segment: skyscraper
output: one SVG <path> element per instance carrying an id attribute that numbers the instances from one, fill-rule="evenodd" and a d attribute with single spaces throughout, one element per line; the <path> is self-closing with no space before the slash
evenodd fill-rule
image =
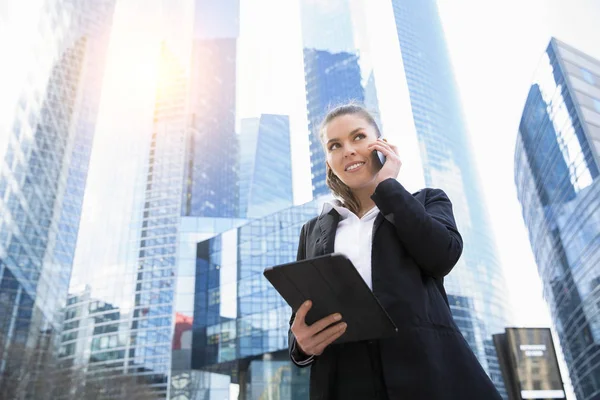
<path id="1" fill-rule="evenodd" d="M 445 281 L 454 317 L 463 334 L 480 361 L 498 388 L 503 391 L 502 378 L 492 340 L 492 334 L 502 332 L 507 323 L 505 283 L 498 260 L 487 214 L 480 190 L 478 177 L 466 129 L 448 52 L 435 0 L 392 0 L 381 18 L 392 18 L 399 50 L 386 41 L 384 52 L 393 54 L 399 51 L 401 67 L 396 73 L 407 90 L 407 104 L 396 100 L 404 95 L 398 92 L 392 100 L 380 96 L 388 82 L 378 81 L 381 68 L 373 55 L 382 45 L 370 33 L 378 31 L 373 25 L 386 24 L 381 19 L 374 21 L 370 9 L 376 5 L 366 2 L 340 0 L 326 3 L 302 1 L 306 88 L 309 120 L 313 195 L 317 196 L 328 192 L 325 182 L 324 154 L 315 128 L 325 114 L 329 104 L 353 100 L 363 102 L 376 116 L 384 101 L 395 103 L 394 112 L 413 120 L 422 166 L 423 179 L 426 186 L 443 188 L 453 203 L 457 224 L 465 243 L 464 251 L 460 261 Z M 382 133 L 387 136 L 386 127 L 382 126 Z M 405 136 L 412 132 L 400 132 Z"/>
<path id="2" fill-rule="evenodd" d="M 599 285 L 600 265 L 600 183 L 599 174 L 600 152 L 600 62 L 562 42 L 552 39 L 541 59 L 525 104 L 519 128 L 515 152 L 515 181 L 525 224 L 528 228 L 530 241 L 544 288 L 544 297 L 548 302 L 577 398 L 582 400 L 597 398 L 600 388 L 600 323 L 598 303 L 600 299 Z"/>
<path id="3" fill-rule="evenodd" d="M 366 33 L 355 28 L 356 19 L 365 18 L 357 12 L 352 13 L 350 0 L 332 0 L 326 4 L 313 1 L 301 1 L 301 10 L 305 79 L 311 165 L 313 196 L 328 194 L 329 190 L 325 184 L 326 173 L 324 152 L 319 137 L 319 130 L 321 122 L 330 108 L 350 101 L 365 104 L 377 117 L 378 106 L 372 68 L 368 62 L 368 49 L 361 48 Z"/>
<path id="4" fill-rule="evenodd" d="M 463 117 L 462 110 L 442 27 L 435 0 L 393 0 L 392 5 L 409 95 L 423 166 L 425 185 L 445 189 L 453 203 L 455 215 L 465 246 L 460 262 L 446 280 L 445 285 L 449 294 L 464 298 L 473 304 L 473 309 L 464 308 L 463 301 L 450 304 L 455 320 L 482 364 L 500 391 L 504 391 L 501 373 L 492 339 L 492 334 L 502 332 L 508 321 L 506 286 L 499 262 L 486 207 L 481 194 L 479 179 Z"/>
<path id="5" fill-rule="evenodd" d="M 241 124 L 240 143 L 240 215 L 247 218 L 259 218 L 293 205 L 293 198 L 290 137 L 289 117 L 284 115 L 262 114 L 260 118 L 244 119 Z"/>
<path id="6" fill-rule="evenodd" d="M 189 142 L 186 152 L 186 177 L 183 216 L 236 218 L 239 213 L 238 190 L 238 152 L 235 126 L 237 38 L 239 34 L 239 0 L 228 0 L 216 2 L 208 0 L 195 0 L 194 34 L 192 45 L 192 66 L 190 88 L 190 126 L 191 134 L 187 136 Z"/>
<path id="7" fill-rule="evenodd" d="M 130 341 L 126 345 L 130 357 L 134 358 L 134 365 L 139 363 L 142 371 L 152 374 L 149 382 L 165 384 L 170 371 L 169 356 L 171 349 L 172 304 L 174 299 L 173 288 L 177 271 L 177 244 L 182 211 L 181 193 L 184 177 L 184 158 L 186 130 L 186 112 L 187 82 L 178 61 L 165 45 L 161 51 L 161 58 L 154 116 L 155 122 L 150 143 L 141 230 L 139 238 L 139 248 L 138 267 L 135 283 L 135 299 L 133 305 L 133 317 L 130 328 Z"/>
<path id="8" fill-rule="evenodd" d="M 194 9 L 192 37 L 184 37 L 179 27 L 169 25 L 184 23 L 185 2 L 168 3 L 169 13 L 164 17 L 168 38 L 162 42 L 158 58 L 157 84 L 152 105 L 150 129 L 137 135 L 136 154 L 127 155 L 132 167 L 129 184 L 118 186 L 122 192 L 116 194 L 112 188 L 95 187 L 97 197 L 86 204 L 88 212 L 93 215 L 96 200 L 103 199 L 115 207 L 102 207 L 102 222 L 87 220 L 85 234 L 81 235 L 75 264 L 77 268 L 72 280 L 73 302 L 65 311 L 89 309 L 99 302 L 110 304 L 111 308 L 94 309 L 94 317 L 81 320 L 69 314 L 67 339 L 60 344 L 64 363 L 78 363 L 89 372 L 88 379 L 124 374 L 134 375 L 152 386 L 159 398 L 191 398 L 197 378 L 192 375 L 190 346 L 193 303 L 197 242 L 239 225 L 238 155 L 237 136 L 235 131 L 237 22 L 239 9 L 237 1 L 212 2 L 197 0 Z M 113 165 L 115 160 L 105 153 L 92 168 L 98 171 Z M 89 328 L 103 318 L 110 320 L 110 329 Z M 180 49 L 190 42 L 190 54 Z M 95 244 L 98 239 L 105 250 L 100 252 Z"/>
<path id="9" fill-rule="evenodd" d="M 22 90 L 17 109 L 2 111 L 15 116 L 11 132 L 1 132 L 10 138 L 0 168 L 0 305 L 0 333 L 5 351 L 13 342 L 33 346 L 42 332 L 60 333 L 60 311 L 65 303 L 74 254 L 92 141 L 94 133 L 114 5 L 114 0 L 96 2 L 76 1 L 44 1 L 37 39 L 38 43 L 44 43 L 37 51 L 38 64 L 32 65 L 27 83 Z M 5 361 L 3 351 L 0 360 Z"/>
<path id="10" fill-rule="evenodd" d="M 262 271 L 267 267 L 296 260 L 299 233 L 303 223 L 318 213 L 319 205 L 317 200 L 299 206 L 291 207 L 252 221 L 238 228 L 229 230 L 198 244 L 192 348 L 192 367 L 213 378 L 202 387 L 204 393 L 225 398 L 234 393 L 230 385 L 239 389 L 240 399 L 272 398 L 277 399 L 308 399 L 308 369 L 298 369 L 290 362 L 287 348 L 290 308 L 263 276 Z"/>

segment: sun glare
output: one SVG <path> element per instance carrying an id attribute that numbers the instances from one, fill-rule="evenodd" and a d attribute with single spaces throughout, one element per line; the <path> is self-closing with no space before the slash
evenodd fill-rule
<path id="1" fill-rule="evenodd" d="M 117 35 L 113 37 L 109 51 L 105 81 L 105 88 L 115 90 L 119 95 L 116 99 L 126 104 L 135 100 L 140 92 L 147 92 L 155 87 L 157 78 L 159 55 L 159 45 L 158 41 L 149 40 L 145 38 L 126 37 L 129 36 L 125 32 L 120 39 Z"/>

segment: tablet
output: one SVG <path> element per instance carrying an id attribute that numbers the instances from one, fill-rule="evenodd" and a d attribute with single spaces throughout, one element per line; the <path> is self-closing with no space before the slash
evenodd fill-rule
<path id="1" fill-rule="evenodd" d="M 346 332 L 333 343 L 342 343 L 386 338 L 393 336 L 397 333 L 397 328 L 350 260 L 344 255 L 336 253 L 314 258 L 280 265 L 264 269 L 264 275 L 285 300 L 295 313 L 306 300 L 311 300 L 313 304 L 306 317 L 305 322 L 310 325 L 322 318 L 334 313 L 340 313 L 347 324 Z"/>

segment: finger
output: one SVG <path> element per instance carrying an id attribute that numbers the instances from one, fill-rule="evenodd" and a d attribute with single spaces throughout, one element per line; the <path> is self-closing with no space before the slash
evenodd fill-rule
<path id="1" fill-rule="evenodd" d="M 389 143 L 388 144 L 393 151 L 397 153 L 398 151 L 397 152 L 398 148 L 397 145 L 396 145 Z"/>
<path id="2" fill-rule="evenodd" d="M 304 326 L 306 325 L 305 320 L 306 315 L 311 308 L 313 303 L 309 300 L 307 300 L 300 306 L 296 313 L 296 314 L 292 327 L 297 326 Z"/>
<path id="3" fill-rule="evenodd" d="M 375 146 L 379 145 L 386 149 L 391 153 L 388 154 L 392 154 L 398 156 L 399 156 L 399 154 L 397 146 L 381 141 L 379 141 L 373 144 Z"/>
<path id="4" fill-rule="evenodd" d="M 316 345 L 313 349 L 314 354 L 321 354 L 324 349 L 340 337 L 346 332 L 347 327 L 347 323 L 342 323 L 330 328 L 319 335 L 315 338 Z"/>
<path id="5" fill-rule="evenodd" d="M 376 141 L 370 143 L 370 146 L 377 145 L 384 146 L 382 147 L 390 148 L 391 145 L 386 141 L 385 141 L 379 137 Z"/>
<path id="6" fill-rule="evenodd" d="M 322 332 L 317 335 L 311 337 L 305 341 L 304 346 L 308 352 L 307 354 L 313 354 L 317 355 L 321 353 L 324 348 L 334 341 L 345 332 L 346 327 L 346 323 L 340 323 Z"/>
<path id="7" fill-rule="evenodd" d="M 377 150 L 383 153 L 385 155 L 384 156 L 388 157 L 392 155 L 397 156 L 397 154 L 389 147 L 384 146 L 379 143 L 374 143 L 369 145 L 369 150 Z"/>
<path id="8" fill-rule="evenodd" d="M 310 327 L 311 334 L 315 335 L 336 322 L 340 321 L 342 318 L 341 314 L 338 313 L 334 313 L 312 324 Z"/>
<path id="9" fill-rule="evenodd" d="M 376 142 L 386 147 L 389 147 L 393 153 L 398 154 L 398 150 L 397 146 L 388 142 L 387 139 L 380 139 Z"/>

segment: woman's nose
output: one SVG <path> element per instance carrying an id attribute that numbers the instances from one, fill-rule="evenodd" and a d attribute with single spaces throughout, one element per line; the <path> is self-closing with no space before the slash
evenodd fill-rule
<path id="1" fill-rule="evenodd" d="M 347 157 L 353 155 L 357 154 L 356 153 L 354 146 L 346 146 L 345 149 L 344 156 Z"/>

